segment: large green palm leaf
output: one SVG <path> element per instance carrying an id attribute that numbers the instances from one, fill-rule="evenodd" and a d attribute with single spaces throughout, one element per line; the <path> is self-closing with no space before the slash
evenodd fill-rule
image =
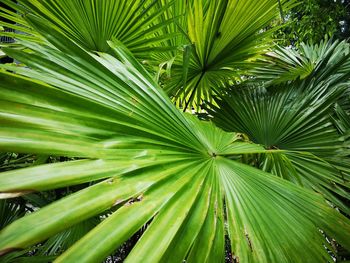
<path id="1" fill-rule="evenodd" d="M 41 191 L 84 182 L 97 182 L 82 190 L 68 196 L 14 222 L 0 232 L 0 252 L 4 253 L 33 245 L 88 218 L 92 217 L 112 207 L 117 208 L 115 212 L 58 258 L 56 262 L 99 262 L 148 222 L 149 226 L 127 258 L 129 262 L 154 262 L 163 261 L 178 262 L 185 259 L 189 262 L 222 262 L 224 258 L 225 232 L 229 233 L 233 253 L 240 262 L 303 262 L 306 257 L 311 262 L 318 262 L 329 257 L 323 246 L 324 240 L 320 229 L 349 249 L 350 222 L 325 202 L 323 197 L 286 181 L 233 160 L 239 158 L 244 154 L 267 153 L 261 146 L 243 141 L 238 134 L 224 132 L 210 123 L 203 122 L 179 112 L 150 76 L 119 43 L 109 43 L 120 60 L 106 54 L 91 54 L 76 45 L 63 35 L 37 20 L 33 19 L 35 27 L 55 48 L 22 42 L 33 52 L 27 53 L 8 49 L 4 51 L 32 68 L 2 66 L 18 74 L 1 71 L 0 87 L 2 95 L 0 106 L 0 148 L 10 151 L 63 155 L 84 158 L 76 161 L 44 165 L 0 173 L 0 190 L 2 197 L 25 194 L 32 191 Z"/>

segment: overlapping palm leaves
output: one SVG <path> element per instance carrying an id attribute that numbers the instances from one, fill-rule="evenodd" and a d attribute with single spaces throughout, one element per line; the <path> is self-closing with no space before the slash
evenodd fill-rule
<path id="1" fill-rule="evenodd" d="M 349 66 L 349 44 L 344 41 L 325 41 L 317 45 L 310 45 L 302 44 L 299 50 L 290 49 L 277 47 L 275 51 L 266 55 L 265 67 L 259 67 L 253 72 L 257 75 L 253 81 L 247 82 L 249 88 L 241 89 L 233 87 L 231 93 L 226 93 L 216 100 L 218 106 L 211 105 L 209 111 L 218 125 L 228 131 L 236 130 L 244 133 L 256 143 L 262 144 L 265 148 L 289 150 L 293 152 L 273 154 L 263 154 L 254 157 L 254 165 L 286 179 L 314 190 L 322 194 L 336 206 L 348 214 L 350 210 L 345 200 L 349 200 L 349 154 L 348 150 L 349 116 L 346 110 L 348 102 Z M 257 80 L 264 81 L 264 85 L 257 88 L 250 84 Z"/>
<path id="2" fill-rule="evenodd" d="M 349 249 L 350 222 L 326 203 L 323 197 L 272 175 L 233 160 L 252 154 L 261 153 L 275 155 L 277 150 L 266 150 L 261 146 L 243 141 L 239 134 L 224 132 L 210 123 L 201 122 L 178 111 L 152 78 L 118 42 L 109 43 L 119 60 L 110 54 L 101 53 L 91 54 L 72 42 L 69 38 L 34 17 L 30 22 L 49 42 L 48 46 L 22 41 L 32 53 L 6 49 L 7 53 L 30 67 L 26 68 L 3 66 L 16 74 L 2 71 L 0 86 L 2 96 L 0 106 L 0 148 L 9 151 L 77 157 L 82 159 L 62 163 L 45 165 L 5 172 L 0 175 L 0 191 L 3 197 L 22 195 L 32 191 L 42 191 L 91 181 L 90 186 L 49 205 L 15 222 L 0 232 L 0 250 L 4 253 L 16 249 L 26 248 L 113 207 L 117 208 L 115 212 L 58 258 L 56 262 L 99 262 L 146 223 L 151 223 L 126 261 L 133 262 L 181 261 L 185 259 L 189 262 L 222 262 L 224 255 L 225 232 L 229 234 L 233 253 L 240 262 L 303 262 L 306 257 L 312 262 L 318 262 L 330 257 L 323 247 L 324 239 L 320 229 Z"/>
<path id="3" fill-rule="evenodd" d="M 267 47 L 272 43 L 270 38 L 272 31 L 264 29 L 274 19 L 279 15 L 278 2 L 274 0 L 260 0 L 258 4 L 254 0 L 244 1 L 226 1 L 220 0 L 210 1 L 194 0 L 186 2 L 180 1 L 122 1 L 118 0 L 106 1 L 91 0 L 87 1 L 76 0 L 72 1 L 42 0 L 22 0 L 20 6 L 14 4 L 9 0 L 2 0 L 16 10 L 18 13 L 3 14 L 18 24 L 8 26 L 31 35 L 10 33 L 19 39 L 36 36 L 36 41 L 42 40 L 31 28 L 30 16 L 35 15 L 50 21 L 52 26 L 57 27 L 76 42 L 89 50 L 100 51 L 107 51 L 109 48 L 105 41 L 115 38 L 122 42 L 139 58 L 143 58 L 145 63 L 149 63 L 153 66 L 158 64 L 160 69 L 167 68 L 161 79 L 163 87 L 168 94 L 177 104 L 185 110 L 192 107 L 199 108 L 204 99 L 211 101 L 213 94 L 217 94 L 227 84 L 240 77 L 241 73 L 255 65 L 248 62 L 266 51 Z M 286 11 L 294 5 L 294 1 L 283 1 L 283 7 Z M 40 23 L 47 23 L 43 19 Z"/>

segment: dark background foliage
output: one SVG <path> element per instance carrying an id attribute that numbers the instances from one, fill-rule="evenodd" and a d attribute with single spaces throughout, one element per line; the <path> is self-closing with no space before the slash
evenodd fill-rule
<path id="1" fill-rule="evenodd" d="M 300 4 L 295 7 L 289 12 L 286 13 L 282 12 L 283 19 L 286 24 L 282 29 L 277 31 L 275 35 L 281 45 L 287 46 L 289 45 L 298 46 L 301 42 L 317 43 L 326 37 L 337 39 L 347 39 L 350 35 L 350 0 L 303 0 Z"/>

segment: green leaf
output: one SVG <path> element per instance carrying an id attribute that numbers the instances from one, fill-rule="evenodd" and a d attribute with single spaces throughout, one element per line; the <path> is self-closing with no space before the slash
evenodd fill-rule
<path id="1" fill-rule="evenodd" d="M 268 85 L 273 84 L 285 83 L 289 81 L 303 81 L 307 83 L 311 81 L 315 81 L 318 83 L 327 80 L 333 80 L 333 84 L 347 82 L 349 78 L 349 71 L 350 61 L 349 44 L 344 41 L 327 41 L 325 40 L 313 45 L 302 43 L 301 44 L 298 50 L 291 48 L 276 47 L 272 52 L 267 53 L 261 61 L 261 65 L 253 70 L 251 72 L 255 75 L 257 80 L 261 80 L 266 81 Z"/>
<path id="2" fill-rule="evenodd" d="M 251 156 L 244 161 L 278 176 L 307 188 L 312 189 L 320 193 L 337 207 L 349 215 L 350 210 L 343 198 L 349 200 L 349 182 L 350 178 L 349 169 L 350 160 L 346 155 L 346 138 L 338 133 L 332 124 L 331 114 L 333 105 L 343 93 L 345 88 L 341 84 L 337 85 L 330 84 L 331 80 L 317 85 L 312 83 L 305 87 L 299 87 L 295 84 L 288 87 L 275 87 L 268 90 L 262 89 L 233 90 L 230 96 L 222 96 L 216 100 L 218 106 L 210 105 L 209 113 L 213 116 L 213 122 L 228 131 L 238 131 L 246 135 L 255 143 L 261 144 L 265 148 L 271 151 Z"/>
<path id="3" fill-rule="evenodd" d="M 19 26 L 7 25 L 11 28 L 33 35 L 38 35 L 31 27 L 35 28 L 37 22 L 42 23 L 48 24 L 52 27 L 62 32 L 74 41 L 88 50 L 100 51 L 104 52 L 110 50 L 107 41 L 116 38 L 121 41 L 135 53 L 141 55 L 155 47 L 159 46 L 159 43 L 176 36 L 162 34 L 160 29 L 165 25 L 158 23 L 158 17 L 162 15 L 173 3 L 163 3 L 160 7 L 156 1 L 144 1 L 140 0 L 125 2 L 127 1 L 115 0 L 104 2 L 93 0 L 86 1 L 76 0 L 65 2 L 54 0 L 41 0 L 37 1 L 29 0 L 22 0 L 20 6 L 12 4 L 5 0 L 18 14 L 12 12 L 10 15 L 2 14 L 2 16 L 20 25 Z M 16 34 L 16 38 L 23 39 L 23 36 Z M 34 19 L 38 21 L 33 22 Z"/>
<path id="4" fill-rule="evenodd" d="M 1 72 L 0 88 L 3 95 L 0 107 L 1 134 L 0 147 L 12 151 L 30 151 L 47 155 L 57 154 L 65 156 L 85 158 L 64 163 L 44 165 L 6 172 L 0 175 L 2 191 L 10 194 L 30 187 L 41 190 L 89 182 L 93 183 L 82 185 L 83 189 L 54 202 L 10 224 L 0 231 L 0 254 L 17 249 L 24 249 L 43 241 L 102 213 L 109 216 L 62 254 L 56 261 L 100 261 L 147 223 L 148 227 L 125 261 L 195 261 L 212 262 L 224 260 L 225 235 L 228 231 L 234 256 L 242 262 L 302 262 L 307 257 L 311 263 L 330 259 L 322 243 L 326 242 L 320 230 L 350 250 L 350 221 L 327 203 L 324 197 L 308 189 L 239 162 L 248 155 L 267 154 L 286 154 L 286 151 L 273 152 L 249 141 L 241 134 L 223 131 L 210 122 L 203 122 L 190 115 L 180 112 L 153 78 L 118 41 L 109 42 L 110 53 L 92 53 L 76 44 L 57 28 L 41 22 L 40 18 L 31 20 L 35 28 L 50 44 L 46 45 L 24 41 L 20 42 L 32 53 L 7 48 L 6 52 L 30 68 L 0 66 L 11 73 Z M 274 11 L 270 1 L 263 1 L 265 8 L 246 11 L 244 7 L 253 6 L 250 0 L 246 6 L 240 1 L 236 5 L 246 12 L 248 22 L 254 22 L 257 14 L 262 18 L 255 23 L 263 25 Z M 226 13 L 222 18 L 211 3 L 207 2 L 209 13 L 216 15 L 215 19 L 240 22 L 241 27 L 247 25 L 243 19 L 233 20 Z M 319 152 L 333 148 L 327 140 Z M 326 101 L 332 101 L 338 94 L 337 88 Z M 323 110 L 317 116 L 323 125 Z M 302 142 L 297 131 L 291 135 Z M 195 8 L 197 20 L 201 15 L 200 10 Z M 203 22 L 210 26 L 209 18 Z M 303 145 L 297 143 L 295 150 Z M 315 146 L 313 140 L 308 147 Z M 230 30 L 227 25 L 225 35 Z"/>
<path id="5" fill-rule="evenodd" d="M 186 32 L 189 40 L 194 46 L 189 63 L 182 59 L 175 60 L 172 66 L 172 74 L 171 78 L 164 81 L 164 89 L 183 110 L 185 111 L 194 107 L 198 110 L 204 100 L 211 101 L 213 95 L 224 89 L 226 84 L 236 80 L 240 73 L 250 68 L 255 64 L 250 62 L 255 59 L 258 55 L 264 52 L 268 44 L 271 44 L 270 34 L 274 31 L 270 30 L 263 30 L 278 14 L 278 1 L 266 0 L 257 2 L 252 0 L 246 1 L 224 1 L 220 0 L 210 1 L 204 1 L 196 0 L 188 6 L 190 12 L 187 13 L 187 28 Z M 186 86 L 183 82 L 183 64 L 188 64 Z M 282 3 L 287 10 L 295 3 L 292 1 Z"/>

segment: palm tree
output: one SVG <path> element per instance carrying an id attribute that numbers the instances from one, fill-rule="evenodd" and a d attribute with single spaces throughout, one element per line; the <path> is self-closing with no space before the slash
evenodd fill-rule
<path id="1" fill-rule="evenodd" d="M 16 9 L 18 13 L 7 11 L 4 15 L 19 23 L 15 26 L 28 34 L 14 35 L 19 41 L 3 51 L 27 66 L 3 65 L 0 74 L 1 101 L 0 106 L 0 147 L 2 151 L 71 157 L 75 160 L 6 171 L 0 174 L 0 197 L 8 198 L 75 185 L 83 184 L 84 188 L 15 221 L 0 232 L 0 254 L 28 248 L 80 223 L 108 211 L 108 216 L 57 258 L 54 262 L 100 262 L 147 223 L 147 228 L 128 256 L 125 262 L 224 262 L 225 236 L 229 237 L 231 250 L 236 262 L 318 262 L 331 259 L 325 236 L 332 238 L 350 250 L 350 222 L 343 214 L 349 211 L 336 194 L 348 200 L 349 170 L 340 160 L 349 160 L 337 133 L 330 125 L 328 109 L 343 95 L 348 72 L 310 83 L 287 83 L 294 87 L 273 93 L 270 88 L 263 87 L 250 93 L 232 91 L 228 86 L 239 81 L 258 63 L 254 60 L 269 46 L 271 31 L 264 28 L 279 14 L 278 2 L 270 0 L 222 1 L 136 1 L 88 1 L 22 0 L 19 7 L 6 0 L 1 0 Z M 205 100 L 216 121 L 226 131 L 185 112 L 189 107 L 198 108 Z M 269 126 L 271 112 L 276 109 L 273 126 Z M 116 13 L 126 15 L 124 20 L 111 18 Z M 331 158 L 326 153 L 339 153 L 343 157 Z M 289 8 L 294 4 L 289 2 L 283 8 Z M 264 107 L 271 104 L 271 111 Z M 78 6 L 83 12 L 75 12 Z"/>

